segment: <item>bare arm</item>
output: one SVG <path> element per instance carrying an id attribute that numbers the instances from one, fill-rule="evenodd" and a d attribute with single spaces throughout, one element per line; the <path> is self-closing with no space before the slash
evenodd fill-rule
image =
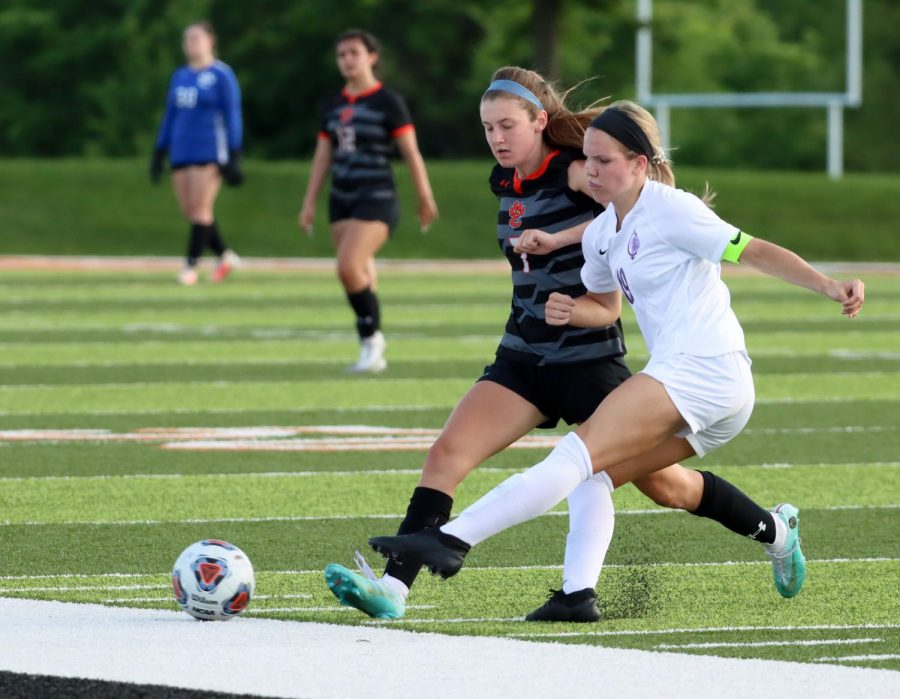
<path id="1" fill-rule="evenodd" d="M 412 180 L 418 196 L 418 213 L 423 233 L 427 231 L 431 224 L 438 217 L 438 211 L 433 194 L 424 161 L 418 147 L 415 131 L 410 129 L 399 135 L 396 139 L 399 151 L 409 167 Z"/>
<path id="2" fill-rule="evenodd" d="M 755 238 L 746 245 L 740 258 L 741 262 L 748 264 L 766 274 L 822 294 L 843 304 L 842 314 L 852 318 L 858 314 L 864 302 L 864 283 L 858 279 L 846 282 L 836 281 L 816 270 L 798 255 L 789 250 L 767 241 Z"/>
<path id="3" fill-rule="evenodd" d="M 514 247 L 516 253 L 520 253 L 543 255 L 567 246 L 581 243 L 584 232 L 591 221 L 586 221 L 566 230 L 550 233 L 536 229 L 525 230 L 516 240 Z"/>
<path id="4" fill-rule="evenodd" d="M 599 327 L 605 327 L 614 324 L 621 314 L 621 295 L 619 291 L 613 291 L 604 293 L 597 293 L 589 292 L 583 296 L 575 298 L 557 292 L 551 293 L 545 305 L 545 319 L 548 324 L 556 326 L 569 325 L 582 328 Z"/>
<path id="5" fill-rule="evenodd" d="M 310 174 L 299 218 L 299 227 L 310 235 L 312 232 L 313 221 L 315 216 L 316 200 L 332 162 L 332 146 L 330 140 L 323 138 L 318 138 L 316 147 L 312 162 Z"/>

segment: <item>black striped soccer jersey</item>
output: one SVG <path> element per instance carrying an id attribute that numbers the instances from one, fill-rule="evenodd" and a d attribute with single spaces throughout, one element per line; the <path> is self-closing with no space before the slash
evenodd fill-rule
<path id="1" fill-rule="evenodd" d="M 568 186 L 568 169 L 573 160 L 584 157 L 575 150 L 551 151 L 538 171 L 521 180 L 514 169 L 495 166 L 490 178 L 491 189 L 499 199 L 498 241 L 512 268 L 513 292 L 510 315 L 496 355 L 501 358 L 536 365 L 550 365 L 589 362 L 625 354 L 623 335 L 618 324 L 602 328 L 577 328 L 570 326 L 552 326 L 545 323 L 544 306 L 551 293 L 558 292 L 577 297 L 587 293 L 580 276 L 584 260 L 580 243 L 563 247 L 547 255 L 525 255 L 514 252 L 514 239 L 527 229 L 538 229 L 550 233 L 559 232 L 591 220 L 602 211 L 602 207 L 585 194 L 574 191 Z"/>
<path id="2" fill-rule="evenodd" d="M 399 95 L 378 83 L 374 88 L 356 95 L 351 95 L 345 90 L 327 100 L 324 106 L 319 137 L 330 140 L 333 151 L 332 180 L 332 194 L 360 195 L 368 193 L 374 196 L 393 194 L 394 184 L 389 160 L 396 138 L 414 128 L 407 106 Z"/>

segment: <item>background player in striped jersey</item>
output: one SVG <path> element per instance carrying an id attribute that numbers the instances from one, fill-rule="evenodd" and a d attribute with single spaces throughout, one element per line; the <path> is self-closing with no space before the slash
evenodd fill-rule
<path id="1" fill-rule="evenodd" d="M 380 372 L 386 368 L 384 335 L 381 331 L 380 305 L 376 293 L 377 280 L 374 259 L 398 222 L 400 213 L 389 157 L 396 145 L 409 168 L 418 197 L 418 214 L 422 232 L 426 231 L 438 214 L 424 162 L 418 148 L 414 127 L 405 102 L 398 94 L 384 87 L 375 75 L 379 52 L 378 42 L 369 32 L 351 29 L 339 36 L 336 42 L 337 65 L 346 82 L 343 91 L 325 101 L 320 132 L 299 220 L 300 229 L 312 232 L 317 197 L 330 167 L 332 176 L 329 204 L 329 219 L 337 260 L 337 272 L 356 317 L 361 348 L 358 361 L 349 369 L 358 372 Z"/>
<path id="2" fill-rule="evenodd" d="M 561 418 L 570 424 L 585 422 L 605 397 L 631 375 L 622 358 L 625 348 L 618 319 L 595 323 L 596 314 L 576 312 L 572 324 L 547 324 L 548 313 L 564 299 L 583 298 L 581 237 L 587 225 L 601 209 L 588 194 L 582 145 L 585 126 L 601 111 L 593 108 L 573 114 L 550 85 L 535 72 L 508 66 L 497 71 L 481 102 L 481 116 L 487 140 L 497 161 L 490 178 L 491 189 L 499 201 L 498 241 L 512 268 L 512 309 L 494 362 L 458 404 L 426 458 L 422 478 L 411 499 L 400 533 L 409 533 L 448 522 L 456 487 L 477 465 L 537 427 L 553 428 Z M 599 619 L 595 590 L 614 526 L 611 490 L 603 474 L 583 483 L 569 495 L 570 529 L 566 543 L 562 588 L 527 618 L 531 620 L 592 621 Z M 757 530 L 761 509 L 733 485 L 712 474 L 694 471 L 675 465 L 635 482 L 638 488 L 660 505 L 688 510 L 712 519 L 745 536 Z M 396 618 L 403 615 L 405 597 L 421 567 L 418 563 L 390 560 L 384 578 L 374 581 L 333 563 L 325 570 L 328 583 L 339 600 L 374 616 Z"/>
<path id="3" fill-rule="evenodd" d="M 625 473 L 630 479 L 689 456 L 702 456 L 732 439 L 743 429 L 752 411 L 755 393 L 742 329 L 730 306 L 730 293 L 720 278 L 720 261 L 744 261 L 763 272 L 818 292 L 842 305 L 842 314 L 852 318 L 862 309 L 865 288 L 859 279 L 841 283 L 823 275 L 791 251 L 751 237 L 717 217 L 702 199 L 674 187 L 674 176 L 661 149 L 656 121 L 645 109 L 631 102 L 616 103 L 592 121 L 585 135 L 586 173 L 593 198 L 608 207 L 588 228 L 583 239 L 585 262 L 581 276 L 589 293 L 576 298 L 561 295 L 547 304 L 546 322 L 556 325 L 581 324 L 579 319 L 592 315 L 612 321 L 620 314 L 621 294 L 631 303 L 651 356 L 645 368 L 619 386 L 575 432 L 568 433 L 543 462 L 501 484 L 448 525 L 409 535 L 373 538 L 369 543 L 382 553 L 425 564 L 446 578 L 458 572 L 470 547 L 509 527 L 543 513 L 584 484 L 607 472 L 610 486 Z M 770 513 L 760 511 L 757 529 L 749 536 L 767 543 L 776 588 L 785 598 L 795 596 L 803 585 L 806 567 L 799 540 L 799 511 L 784 503 Z"/>
<path id="4" fill-rule="evenodd" d="M 212 26 L 205 21 L 187 26 L 184 32 L 183 47 L 188 64 L 175 70 L 170 82 L 164 115 L 158 134 L 150 171 L 152 182 L 159 182 L 167 152 L 173 172 L 173 186 L 181 211 L 191 224 L 186 264 L 179 276 L 181 284 L 192 285 L 198 281 L 196 266 L 205 248 L 209 247 L 219 259 L 211 277 L 212 282 L 221 282 L 240 262 L 238 256 L 227 247 L 219 231 L 214 212 L 215 202 L 223 179 L 231 186 L 240 185 L 244 180 L 240 165 L 242 138 L 242 122 L 240 89 L 233 70 L 215 56 L 216 38 Z"/>

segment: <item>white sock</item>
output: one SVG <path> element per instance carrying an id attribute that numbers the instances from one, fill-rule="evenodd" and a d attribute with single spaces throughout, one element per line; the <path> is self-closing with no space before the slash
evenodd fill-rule
<path id="1" fill-rule="evenodd" d="M 441 531 L 474 545 L 510 527 L 538 516 L 552 508 L 573 491 L 578 485 L 592 476 L 592 463 L 586 447 L 576 433 L 568 433 L 557 445 L 546 459 L 524 472 L 505 481 L 472 506 L 463 511 L 457 519 L 441 527 Z"/>
<path id="2" fill-rule="evenodd" d="M 383 585 L 394 591 L 398 594 L 405 600 L 408 595 L 410 590 L 404 582 L 394 577 L 387 574 L 384 574 L 380 580 Z"/>
<path id="3" fill-rule="evenodd" d="M 563 591 L 567 594 L 588 588 L 596 587 L 613 534 L 615 519 L 612 497 L 613 485 L 606 473 L 602 472 L 577 486 L 568 497 L 570 528 L 567 538 L 563 571 Z"/>
<path id="4" fill-rule="evenodd" d="M 777 513 L 773 513 L 773 519 L 775 523 L 775 537 L 773 543 L 765 545 L 767 552 L 771 554 L 780 554 L 783 550 L 786 542 L 787 532 L 787 526 L 781 516 Z"/>

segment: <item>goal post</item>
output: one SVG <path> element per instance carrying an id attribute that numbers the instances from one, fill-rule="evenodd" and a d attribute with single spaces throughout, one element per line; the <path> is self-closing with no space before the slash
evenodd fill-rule
<path id="1" fill-rule="evenodd" d="M 845 108 L 859 106 L 862 101 L 862 0 L 846 0 L 846 68 L 845 91 L 836 93 L 816 92 L 751 92 L 729 93 L 653 93 L 652 88 L 652 28 L 653 0 L 637 0 L 636 67 L 636 93 L 638 101 L 655 110 L 663 147 L 668 150 L 671 143 L 671 112 L 673 108 L 773 108 L 796 107 L 825 108 L 827 121 L 827 173 L 835 180 L 843 175 L 843 113 Z"/>

